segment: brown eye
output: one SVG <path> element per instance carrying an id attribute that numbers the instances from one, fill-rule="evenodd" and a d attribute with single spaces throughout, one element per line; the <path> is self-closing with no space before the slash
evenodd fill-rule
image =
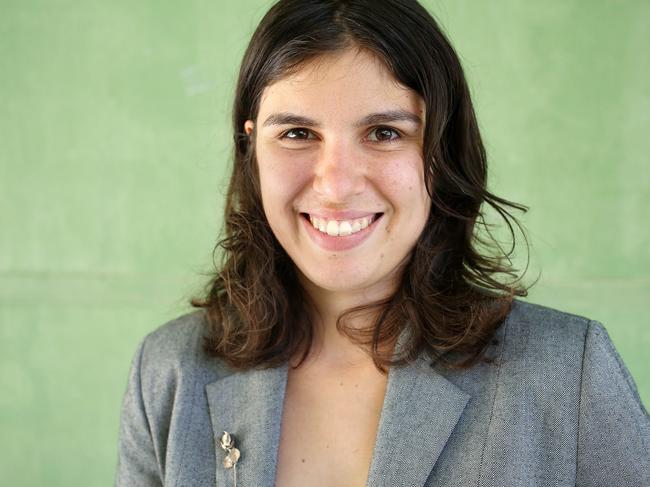
<path id="1" fill-rule="evenodd" d="M 285 132 L 282 137 L 288 139 L 295 140 L 310 139 L 310 130 L 303 128 L 294 128 L 296 129 L 291 129 Z"/>
<path id="2" fill-rule="evenodd" d="M 399 133 L 395 130 L 389 127 L 377 127 L 370 133 L 371 137 L 371 140 L 376 141 L 391 141 L 399 138 L 400 137 Z"/>

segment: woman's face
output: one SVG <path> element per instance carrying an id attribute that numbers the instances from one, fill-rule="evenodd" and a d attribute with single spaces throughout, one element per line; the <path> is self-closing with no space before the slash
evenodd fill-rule
<path id="1" fill-rule="evenodd" d="M 384 297 L 394 289 L 398 277 L 424 227 L 429 212 L 430 200 L 425 188 L 423 172 L 423 140 L 424 102 L 417 94 L 398 83 L 383 63 L 366 51 L 351 49 L 317 58 L 295 73 L 267 87 L 262 94 L 257 120 L 245 122 L 245 130 L 250 134 L 255 128 L 255 142 L 264 211 L 275 236 L 298 268 L 303 283 L 311 293 L 326 291 L 360 293 L 371 300 Z"/>

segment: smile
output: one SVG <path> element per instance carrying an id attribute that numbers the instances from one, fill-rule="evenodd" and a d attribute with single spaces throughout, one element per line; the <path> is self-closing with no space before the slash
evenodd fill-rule
<path id="1" fill-rule="evenodd" d="M 303 223 L 306 232 L 313 243 L 324 250 L 329 251 L 347 251 L 359 246 L 371 236 L 377 228 L 384 215 L 383 213 L 369 213 L 360 217 L 346 220 L 326 218 L 324 215 L 317 216 L 306 213 L 302 213 L 300 219 Z"/>
<path id="2" fill-rule="evenodd" d="M 309 215 L 309 220 L 315 229 L 330 236 L 346 236 L 357 233 L 366 228 L 374 221 L 376 215 L 372 214 L 364 217 L 350 220 L 337 220 L 321 218 Z"/>

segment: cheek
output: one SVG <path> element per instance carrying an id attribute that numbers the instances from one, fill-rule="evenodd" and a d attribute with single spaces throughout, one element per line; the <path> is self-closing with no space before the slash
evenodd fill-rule
<path id="1" fill-rule="evenodd" d="M 262 150 L 257 157 L 263 205 L 269 219 L 273 219 L 273 213 L 284 210 L 291 210 L 297 197 L 310 181 L 309 165 L 304 156 L 281 154 L 277 151 Z"/>
<path id="2" fill-rule="evenodd" d="M 388 163 L 384 165 L 380 177 L 385 191 L 395 203 L 398 207 L 397 209 L 403 213 L 419 213 L 428 209 L 430 202 L 424 181 L 423 164 L 422 160 L 416 152 L 412 153 L 406 153 L 394 158 Z"/>

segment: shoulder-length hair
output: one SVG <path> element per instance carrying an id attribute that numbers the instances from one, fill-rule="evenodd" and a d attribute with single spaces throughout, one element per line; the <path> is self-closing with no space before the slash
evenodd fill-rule
<path id="1" fill-rule="evenodd" d="M 273 367 L 296 357 L 305 360 L 312 343 L 314 323 L 310 319 L 309 298 L 298 283 L 294 264 L 275 238 L 263 212 L 254 142 L 242 132 L 246 120 L 256 120 L 264 88 L 292 73 L 317 56 L 353 47 L 366 49 L 381 59 L 399 82 L 420 95 L 427 106 L 423 150 L 425 184 L 432 201 L 428 220 L 415 246 L 395 293 L 386 300 L 346 311 L 337 321 L 337 328 L 369 353 L 377 367 L 384 372 L 387 366 L 406 363 L 426 350 L 432 359 L 452 368 L 469 368 L 480 360 L 489 361 L 484 352 L 510 309 L 514 296 L 528 295 L 509 258 L 515 248 L 513 222 L 526 234 L 506 207 L 527 211 L 525 206 L 503 199 L 487 191 L 487 159 L 461 64 L 453 48 L 431 15 L 415 0 L 280 0 L 269 10 L 254 33 L 241 64 L 233 109 L 234 158 L 225 207 L 224 235 L 215 248 L 221 259 L 203 297 L 191 301 L 195 307 L 205 308 L 208 324 L 205 349 L 234 368 Z M 506 253 L 493 237 L 481 207 L 489 205 L 506 221 L 513 245 Z M 346 317 L 361 313 L 370 318 L 368 328 L 353 328 Z M 404 330 L 408 339 L 393 351 L 387 348 Z M 486 229 L 487 237 L 478 232 Z"/>

